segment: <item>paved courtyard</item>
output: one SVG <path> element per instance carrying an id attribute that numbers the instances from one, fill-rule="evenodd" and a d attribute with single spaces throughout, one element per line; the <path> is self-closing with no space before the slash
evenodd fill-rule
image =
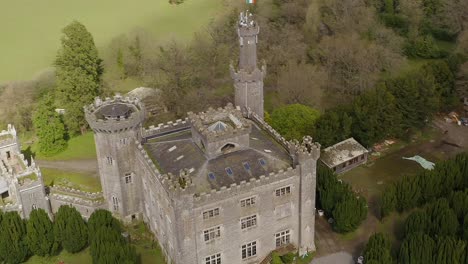
<path id="1" fill-rule="evenodd" d="M 312 264 L 353 264 L 353 258 L 349 253 L 342 251 L 327 256 L 314 259 L 311 263 Z"/>

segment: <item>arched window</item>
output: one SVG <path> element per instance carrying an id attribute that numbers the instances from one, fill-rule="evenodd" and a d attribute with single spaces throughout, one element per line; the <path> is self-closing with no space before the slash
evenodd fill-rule
<path id="1" fill-rule="evenodd" d="M 227 144 L 226 144 L 221 148 L 221 152 L 224 154 L 228 153 L 234 150 L 235 149 L 235 145 L 230 143 Z"/>

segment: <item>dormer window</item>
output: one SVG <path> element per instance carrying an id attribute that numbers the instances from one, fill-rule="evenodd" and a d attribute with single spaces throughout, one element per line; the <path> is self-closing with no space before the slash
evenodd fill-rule
<path id="1" fill-rule="evenodd" d="M 225 168 L 225 170 L 228 175 L 229 176 L 233 176 L 233 171 L 230 167 L 226 167 L 228 168 Z"/>

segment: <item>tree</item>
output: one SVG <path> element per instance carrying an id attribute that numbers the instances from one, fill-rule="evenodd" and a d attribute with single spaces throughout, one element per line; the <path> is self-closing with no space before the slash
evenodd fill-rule
<path id="1" fill-rule="evenodd" d="M 394 184 L 391 184 L 387 186 L 382 195 L 381 202 L 381 216 L 382 218 L 389 215 L 391 212 L 395 210 L 397 205 L 396 188 Z"/>
<path id="2" fill-rule="evenodd" d="M 387 91 L 384 85 L 380 85 L 375 89 L 369 90 L 354 100 L 352 112 L 353 119 L 352 132 L 353 136 L 362 144 L 368 147 L 386 138 L 400 135 L 401 133 L 399 125 L 401 121 L 401 115 L 396 106 L 395 99 L 391 93 Z"/>
<path id="3" fill-rule="evenodd" d="M 440 237 L 437 241 L 435 251 L 434 259 L 435 263 L 440 264 L 464 264 L 465 250 L 466 246 L 465 242 L 456 239 L 452 237 Z"/>
<path id="4" fill-rule="evenodd" d="M 396 184 L 397 209 L 401 212 L 412 208 L 418 205 L 421 194 L 420 186 L 419 185 L 417 179 L 413 178 L 405 177 Z"/>
<path id="5" fill-rule="evenodd" d="M 46 155 L 52 155 L 57 153 L 65 149 L 68 143 L 65 140 L 65 128 L 60 116 L 55 110 L 53 103 L 53 98 L 49 95 L 45 95 L 40 104 L 33 117 L 33 122 L 39 141 L 39 151 Z"/>
<path id="6" fill-rule="evenodd" d="M 292 104 L 274 110 L 271 116 L 271 126 L 275 129 L 288 140 L 293 139 L 301 140 L 303 136 L 312 134 L 315 122 L 319 116 L 319 112 L 316 110 L 307 106 L 298 104 Z"/>
<path id="7" fill-rule="evenodd" d="M 373 260 L 375 263 L 386 264 L 392 264 L 393 262 L 391 255 L 391 245 L 390 241 L 387 236 L 381 233 L 377 233 L 372 235 L 369 239 L 367 244 L 364 250 L 364 258 L 366 261 L 366 263 L 372 263 Z"/>
<path id="8" fill-rule="evenodd" d="M 420 210 L 414 212 L 409 215 L 405 222 L 405 231 L 404 229 L 405 236 L 409 236 L 410 234 L 419 232 L 423 233 L 427 233 L 429 230 L 431 222 L 429 217 L 424 210 Z"/>
<path id="9" fill-rule="evenodd" d="M 440 106 L 439 108 L 443 111 L 448 111 L 454 108 L 458 103 L 459 98 L 456 93 L 455 84 L 455 78 L 447 63 L 444 61 L 431 61 L 422 68 L 423 73 L 428 75 L 434 77 L 436 86 L 435 88 L 437 93 L 440 98 Z"/>
<path id="10" fill-rule="evenodd" d="M 84 25 L 76 21 L 74 21 L 62 30 L 64 35 L 61 40 L 62 47 L 58 52 L 55 62 L 57 79 L 56 98 L 58 107 L 65 109 L 64 121 L 70 134 L 74 135 L 80 132 L 84 133 L 87 124 L 84 118 L 83 106 L 92 102 L 95 97 L 101 94 L 101 77 L 103 70 L 101 64 L 101 60 L 98 56 L 98 52 L 92 36 L 87 30 Z"/>
<path id="11" fill-rule="evenodd" d="M 315 124 L 315 130 L 313 134 L 315 136 L 315 140 L 320 143 L 323 147 L 328 147 L 350 137 L 351 135 L 351 127 L 353 122 L 352 118 L 349 113 L 351 111 L 345 107 L 340 107 L 328 110 L 318 118 Z M 340 133 L 336 133 L 336 131 L 340 131 Z"/>
<path id="12" fill-rule="evenodd" d="M 325 73 L 319 68 L 315 66 L 315 67 L 309 64 L 292 62 L 291 61 L 286 65 L 281 68 L 278 75 L 277 86 L 279 97 L 288 104 L 299 104 L 312 106 L 319 109 L 322 105 L 322 88 L 326 79 Z"/>
<path id="13" fill-rule="evenodd" d="M 57 252 L 58 248 L 58 244 L 55 240 L 53 230 L 53 224 L 46 212 L 42 209 L 34 209 L 30 214 L 29 219 L 26 225 L 27 234 L 26 239 L 27 245 L 34 255 L 43 256 L 48 256 L 53 255 Z"/>
<path id="14" fill-rule="evenodd" d="M 432 237 L 449 236 L 455 236 L 458 230 L 459 224 L 457 217 L 453 210 L 449 206 L 447 199 L 442 198 L 431 204 L 426 208 L 426 212 L 430 219 L 429 233 Z"/>
<path id="15" fill-rule="evenodd" d="M 367 216 L 367 207 L 365 199 L 361 197 L 356 197 L 354 193 L 348 193 L 345 197 L 341 203 L 338 203 L 333 211 L 334 223 L 334 229 L 340 233 L 349 232 L 353 231 L 357 229 L 361 223 Z"/>
<path id="16" fill-rule="evenodd" d="M 88 229 L 88 233 L 89 243 L 91 244 L 92 241 L 98 230 L 103 227 L 108 227 L 120 233 L 122 231 L 121 228 L 120 224 L 116 218 L 114 218 L 110 212 L 106 210 L 102 209 L 98 209 L 93 212 L 90 217 L 87 223 Z"/>
<path id="17" fill-rule="evenodd" d="M 117 263 L 129 264 L 136 263 L 137 259 L 137 255 L 134 247 L 129 244 L 122 236 L 120 232 L 113 228 L 104 226 L 98 229 L 92 241 L 90 246 L 90 250 L 93 261 L 94 264 Z"/>
<path id="18" fill-rule="evenodd" d="M 0 259 L 4 259 L 4 263 L 19 263 L 24 262 L 29 254 L 26 239 L 26 229 L 25 222 L 22 220 L 17 212 L 7 212 L 3 215 L 0 227 Z"/>
<path id="19" fill-rule="evenodd" d="M 468 213 L 468 190 L 463 191 L 465 192 L 461 191 L 452 193 L 450 197 L 450 206 L 453 210 L 457 216 L 458 220 L 463 220 L 464 216 Z"/>
<path id="20" fill-rule="evenodd" d="M 54 229 L 55 238 L 57 242 L 61 244 L 64 249 L 71 253 L 76 253 L 83 249 L 87 244 L 88 232 L 86 224 L 78 211 L 73 207 L 66 205 L 62 205 L 55 216 Z"/>
<path id="21" fill-rule="evenodd" d="M 398 263 L 405 264 L 435 264 L 433 260 L 433 256 L 435 249 L 435 242 L 428 236 L 424 234 L 419 232 L 420 233 L 413 233 L 406 237 L 403 242 L 401 246 L 399 254 Z"/>

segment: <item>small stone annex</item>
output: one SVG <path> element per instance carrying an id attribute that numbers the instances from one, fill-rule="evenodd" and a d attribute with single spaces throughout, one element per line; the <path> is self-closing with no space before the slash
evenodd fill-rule
<path id="1" fill-rule="evenodd" d="M 320 159 L 322 162 L 324 164 L 335 172 L 339 174 L 347 171 L 358 166 L 367 162 L 368 154 L 368 150 L 359 143 L 353 138 L 349 138 L 347 139 L 327 148 L 324 149 Z"/>
<path id="2" fill-rule="evenodd" d="M 257 38 L 260 28 L 249 12 L 240 14 L 237 30 L 239 36 L 240 54 L 238 69 L 231 65 L 231 75 L 234 81 L 235 93 L 235 102 L 223 108 L 213 109 L 198 113 L 188 113 L 186 118 L 143 129 L 143 122 L 148 118 L 144 103 L 137 98 L 117 95 L 112 98 L 96 99 L 94 103 L 85 107 L 85 117 L 94 132 L 103 199 L 107 209 L 124 221 L 129 222 L 136 218 L 145 221 L 160 243 L 168 263 L 185 264 L 190 263 L 217 264 L 259 263 L 275 249 L 294 246 L 301 254 L 315 250 L 314 236 L 315 210 L 316 165 L 320 155 L 320 145 L 307 136 L 302 142 L 286 140 L 263 120 L 263 79 L 266 73 L 266 67 L 258 68 L 256 52 Z"/>

